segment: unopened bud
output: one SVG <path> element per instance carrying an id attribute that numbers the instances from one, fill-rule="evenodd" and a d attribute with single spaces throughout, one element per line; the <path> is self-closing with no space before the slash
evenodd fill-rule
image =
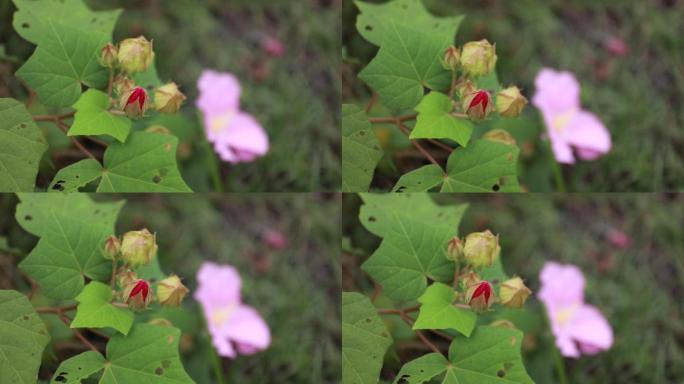
<path id="1" fill-rule="evenodd" d="M 121 272 L 116 276 L 116 277 L 119 287 L 123 288 L 124 289 L 132 282 L 138 280 L 137 276 L 135 272 L 130 270 L 126 270 Z"/>
<path id="2" fill-rule="evenodd" d="M 522 95 L 518 87 L 512 86 L 497 93 L 496 98 L 496 109 L 500 116 L 507 117 L 518 117 L 521 113 L 526 104 L 528 104 L 528 100 Z"/>
<path id="3" fill-rule="evenodd" d="M 157 287 L 157 298 L 160 304 L 173 307 L 178 307 L 183 299 L 189 291 L 182 283 L 179 277 L 175 275 L 171 275 L 171 276 L 160 281 Z"/>
<path id="4" fill-rule="evenodd" d="M 118 52 L 117 47 L 110 43 L 108 43 L 102 48 L 100 58 L 100 62 L 104 67 L 112 68 L 116 65 L 117 61 L 117 56 Z"/>
<path id="5" fill-rule="evenodd" d="M 497 58 L 495 51 L 495 45 L 491 44 L 485 39 L 479 41 L 469 42 L 464 45 L 461 53 L 460 62 L 463 69 L 470 76 L 482 76 L 490 73 L 495 67 Z"/>
<path id="6" fill-rule="evenodd" d="M 130 73 L 145 72 L 154 61 L 153 43 L 141 35 L 141 37 L 125 39 L 120 43 L 117 57 L 121 66 L 126 72 Z"/>
<path id="7" fill-rule="evenodd" d="M 481 120 L 486 119 L 492 108 L 491 97 L 487 91 L 470 88 L 473 86 L 466 86 L 463 90 L 462 106 L 465 113 L 473 120 Z"/>
<path id="8" fill-rule="evenodd" d="M 124 75 L 120 74 L 115 77 L 113 84 L 113 88 L 117 95 L 121 96 L 126 93 L 131 89 L 135 88 L 135 83 L 129 78 Z"/>
<path id="9" fill-rule="evenodd" d="M 176 113 L 180 108 L 182 104 L 186 99 L 186 96 L 180 92 L 176 84 L 172 82 L 156 89 L 154 95 L 154 101 L 156 110 L 162 113 Z"/>
<path id="10" fill-rule="evenodd" d="M 146 309 L 150 302 L 151 302 L 152 296 L 150 284 L 146 280 L 141 279 L 130 282 L 124 290 L 123 301 L 132 309 L 137 310 Z"/>
<path id="11" fill-rule="evenodd" d="M 452 71 L 456 70 L 458 68 L 460 61 L 460 49 L 459 49 L 452 45 L 446 49 L 444 56 L 444 66 L 448 69 Z"/>
<path id="12" fill-rule="evenodd" d="M 495 300 L 495 294 L 492 285 L 486 281 L 481 281 L 481 282 L 471 285 L 467 288 L 466 295 L 468 304 L 475 312 L 484 312 L 489 309 Z"/>
<path id="13" fill-rule="evenodd" d="M 503 305 L 512 308 L 521 308 L 524 304 L 526 300 L 532 292 L 524 283 L 520 277 L 515 277 L 502 283 L 500 287 L 500 300 Z"/>
<path id="14" fill-rule="evenodd" d="M 111 235 L 105 241 L 103 251 L 104 257 L 107 259 L 117 259 L 120 253 L 121 242 L 117 236 Z"/>
<path id="15" fill-rule="evenodd" d="M 464 244 L 462 240 L 457 236 L 455 236 L 451 239 L 450 239 L 447 245 L 447 259 L 454 261 L 458 261 L 462 259 L 463 255 L 463 248 Z"/>
<path id="16" fill-rule="evenodd" d="M 516 146 L 517 145 L 516 141 L 509 132 L 503 129 L 498 128 L 487 132 L 483 137 L 484 139 L 497 142 L 503 143 L 503 144 Z"/>
<path id="17" fill-rule="evenodd" d="M 468 271 L 459 277 L 462 284 L 466 288 L 476 284 L 482 281 L 478 274 L 473 271 Z"/>
<path id="18" fill-rule="evenodd" d="M 498 236 L 494 235 L 491 231 L 487 230 L 485 231 L 472 233 L 466 236 L 464 250 L 464 258 L 470 265 L 476 268 L 490 266 L 498 259 L 501 249 L 498 242 Z"/>
<path id="19" fill-rule="evenodd" d="M 120 99 L 120 104 L 121 110 L 125 112 L 128 117 L 133 118 L 142 118 L 148 106 L 148 97 L 144 88 L 140 87 L 135 88 L 131 89 L 123 94 Z"/>
<path id="20" fill-rule="evenodd" d="M 121 255 L 122 259 L 132 266 L 146 265 L 150 263 L 157 253 L 156 236 L 148 231 L 147 229 L 136 231 L 131 231 L 124 234 L 121 247 Z"/>

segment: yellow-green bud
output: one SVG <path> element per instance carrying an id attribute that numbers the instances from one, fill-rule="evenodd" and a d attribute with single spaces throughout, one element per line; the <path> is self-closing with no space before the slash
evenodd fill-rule
<path id="1" fill-rule="evenodd" d="M 138 279 L 137 275 L 134 271 L 130 270 L 126 270 L 121 272 L 116 276 L 116 277 L 119 287 L 123 288 L 124 289 L 132 282 Z"/>
<path id="2" fill-rule="evenodd" d="M 122 69 L 129 73 L 145 72 L 154 61 L 153 43 L 142 36 L 135 38 L 124 39 L 119 45 L 118 55 L 117 56 Z"/>
<path id="3" fill-rule="evenodd" d="M 516 141 L 509 132 L 503 129 L 498 128 L 487 132 L 483 137 L 484 139 L 497 142 L 503 143 L 503 144 L 516 146 L 517 145 Z"/>
<path id="4" fill-rule="evenodd" d="M 176 113 L 180 108 L 182 104 L 186 99 L 186 96 L 180 92 L 176 84 L 172 82 L 156 89 L 154 93 L 154 101 L 156 110 L 162 113 Z"/>
<path id="5" fill-rule="evenodd" d="M 105 240 L 103 251 L 103 254 L 105 258 L 110 260 L 118 258 L 120 254 L 121 242 L 116 236 L 112 235 Z"/>
<path id="6" fill-rule="evenodd" d="M 467 288 L 480 282 L 481 278 L 473 271 L 467 271 L 469 272 L 463 274 L 460 276 L 460 280 L 463 286 Z"/>
<path id="7" fill-rule="evenodd" d="M 102 48 L 100 58 L 100 62 L 104 67 L 112 68 L 116 65 L 118 52 L 117 47 L 110 43 L 108 43 Z"/>
<path id="8" fill-rule="evenodd" d="M 514 86 L 511 86 L 497 93 L 496 98 L 496 109 L 500 116 L 507 117 L 518 117 L 521 113 L 526 104 L 528 104 L 528 100 L 522 95 L 518 87 Z"/>
<path id="9" fill-rule="evenodd" d="M 490 44 L 486 39 L 465 43 L 461 52 L 460 63 L 467 76 L 482 76 L 490 73 L 495 67 L 497 59 L 495 49 L 495 45 Z"/>
<path id="10" fill-rule="evenodd" d="M 157 287 L 157 298 L 160 304 L 173 307 L 178 307 L 183 299 L 189 291 L 182 283 L 179 277 L 175 275 L 172 275 L 160 281 Z"/>
<path id="11" fill-rule="evenodd" d="M 512 308 L 521 308 L 524 304 L 526 300 L 532 292 L 524 283 L 520 277 L 515 277 L 502 283 L 500 287 L 500 300 L 503 305 Z"/>
<path id="12" fill-rule="evenodd" d="M 460 59 L 460 49 L 452 45 L 446 49 L 444 56 L 444 66 L 449 70 L 453 71 L 457 69 L 459 65 Z"/>
<path id="13" fill-rule="evenodd" d="M 447 256 L 448 260 L 457 261 L 463 258 L 463 247 L 464 245 L 462 240 L 457 236 L 455 236 L 451 239 L 450 239 L 447 245 Z"/>
<path id="14" fill-rule="evenodd" d="M 466 236 L 464 250 L 464 258 L 470 265 L 476 268 L 490 266 L 498 259 L 501 249 L 498 242 L 498 236 L 494 235 L 491 231 L 487 230 L 485 231 L 472 233 Z"/>
<path id="15" fill-rule="evenodd" d="M 156 235 L 151 233 L 146 229 L 136 231 L 131 231 L 124 234 L 121 247 L 121 256 L 123 260 L 132 266 L 146 265 L 150 263 L 157 253 L 158 248 L 156 242 Z"/>
<path id="16" fill-rule="evenodd" d="M 117 95 L 121 96 L 136 87 L 135 82 L 130 79 L 122 74 L 118 74 L 115 78 L 113 82 L 113 88 Z"/>

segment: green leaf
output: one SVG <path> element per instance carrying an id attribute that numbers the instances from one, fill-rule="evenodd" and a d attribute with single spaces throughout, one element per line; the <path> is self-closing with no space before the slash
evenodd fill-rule
<path id="1" fill-rule="evenodd" d="M 30 42 L 37 44 L 50 32 L 50 21 L 56 21 L 85 30 L 103 34 L 111 41 L 113 29 L 122 11 L 121 9 L 93 12 L 80 0 L 45 0 L 41 1 L 31 0 L 12 0 L 18 10 L 14 13 L 13 27 L 19 35 Z"/>
<path id="2" fill-rule="evenodd" d="M 373 384 L 378 383 L 379 374 L 382 366 L 385 353 L 393 341 L 375 308 L 368 298 L 358 293 L 352 292 L 342 292 L 342 342 L 343 384 Z"/>
<path id="3" fill-rule="evenodd" d="M 534 383 L 526 371 L 521 359 L 521 343 L 523 335 L 521 331 L 495 327 L 479 326 L 470 338 L 455 338 L 449 349 L 449 359 L 438 353 L 427 354 L 404 365 L 393 383 L 420 384 L 442 375 L 441 384 L 475 383 L 482 384 L 502 384 L 507 383 L 530 384 Z"/>
<path id="4" fill-rule="evenodd" d="M 83 290 L 76 298 L 79 303 L 75 317 L 71 324 L 71 328 L 98 328 L 111 327 L 124 334 L 128 334 L 133 323 L 134 315 L 130 310 L 123 308 L 116 307 L 111 304 L 113 296 L 111 287 L 100 282 L 93 281 L 87 285 Z"/>
<path id="5" fill-rule="evenodd" d="M 464 16 L 446 17 L 435 17 L 430 14 L 419 0 L 397 0 L 379 4 L 375 4 L 356 1 L 355 3 L 360 11 L 356 24 L 358 32 L 368 41 L 378 46 L 384 45 L 387 41 L 388 32 L 393 22 L 402 25 L 411 25 L 434 36 L 453 40 Z"/>
<path id="6" fill-rule="evenodd" d="M 108 135 L 113 137 L 123 143 L 127 138 L 131 128 L 132 124 L 131 120 L 124 116 L 116 115 L 109 112 L 110 106 L 110 97 L 105 93 L 94 89 L 90 89 L 81 95 L 78 101 L 73 107 L 77 110 L 73 124 L 68 132 L 68 136 L 85 135 Z"/>
<path id="7" fill-rule="evenodd" d="M 83 160 L 62 169 L 57 173 L 51 184 L 50 190 L 69 191 L 75 191 L 100 177 L 97 192 L 191 192 L 190 188 L 184 182 L 177 166 L 176 155 L 178 140 L 175 136 L 157 133 L 141 132 L 132 133 L 125 144 L 115 143 L 108 147 L 104 155 L 104 167 L 92 159 Z M 60 185 L 59 189 L 54 187 Z"/>
<path id="8" fill-rule="evenodd" d="M 442 185 L 446 177 L 443 169 L 437 165 L 433 164 L 429 164 L 402 175 L 392 190 L 392 192 L 427 192 L 437 187 Z"/>
<path id="9" fill-rule="evenodd" d="M 450 115 L 453 108 L 452 101 L 447 95 L 437 92 L 432 92 L 422 98 L 420 103 L 415 109 L 418 113 L 415 127 L 411 132 L 410 139 L 450 139 L 456 142 L 462 146 L 466 147 L 473 131 L 473 124 L 468 120 Z"/>
<path id="10" fill-rule="evenodd" d="M 457 233 L 457 228 L 465 206 L 440 207 L 434 204 L 427 195 L 417 194 L 397 194 L 381 195 L 361 194 L 365 204 L 360 209 L 360 219 L 366 228 L 377 235 L 383 237 L 383 241 L 369 259 L 362 265 L 362 269 L 383 286 L 384 292 L 392 299 L 399 302 L 413 300 L 422 295 L 427 286 L 427 279 L 446 282 L 453 277 L 454 264 L 445 257 L 447 241 Z"/>
<path id="11" fill-rule="evenodd" d="M 100 65 L 98 61 L 101 48 L 111 39 L 105 34 L 89 31 L 87 32 L 58 23 L 52 20 L 47 20 L 41 40 L 35 52 L 28 60 L 15 74 L 35 90 L 43 104 L 54 107 L 67 107 L 73 105 L 81 95 L 82 85 L 94 88 L 102 88 L 106 86 L 108 81 L 108 70 Z"/>
<path id="12" fill-rule="evenodd" d="M 342 188 L 343 192 L 351 192 L 368 191 L 376 167 L 378 162 L 382 157 L 383 153 L 378 140 L 364 111 L 353 105 L 342 105 L 342 156 L 343 160 L 342 169 Z"/>
<path id="13" fill-rule="evenodd" d="M 87 351 L 63 361 L 58 368 L 55 375 L 50 382 L 52 384 L 81 384 L 83 380 L 102 370 L 103 366 L 105 362 L 104 358 L 100 353 L 92 351 Z"/>
<path id="14" fill-rule="evenodd" d="M 451 72 L 444 69 L 440 61 L 445 49 L 450 45 L 452 40 L 419 29 L 411 28 L 392 22 L 387 25 L 385 42 L 381 47 L 377 55 L 358 76 L 370 86 L 377 91 L 386 106 L 395 111 L 403 110 L 415 107 L 423 97 L 425 87 L 434 90 L 444 90 L 449 87 L 451 80 Z"/>
<path id="15" fill-rule="evenodd" d="M 50 338 L 44 324 L 25 295 L 13 290 L 0 290 L 0 383 L 32 384 L 37 382 L 39 369 L 42 358 L 42 353 Z"/>
<path id="16" fill-rule="evenodd" d="M 100 223 L 83 221 L 71 213 L 66 215 L 52 211 L 52 224 L 45 227 L 45 231 L 36 246 L 31 252 L 18 266 L 40 284 L 43 292 L 48 297 L 58 299 L 71 299 L 80 293 L 84 286 L 84 277 L 104 281 L 110 277 L 111 269 L 111 262 L 103 257 L 102 249 L 105 238 L 113 233 L 111 227 Z"/>
<path id="17" fill-rule="evenodd" d="M 32 234 L 40 237 L 54 232 L 54 228 L 57 224 L 54 219 L 55 215 L 69 215 L 73 218 L 86 222 L 105 226 L 109 229 L 110 233 L 114 233 L 114 227 L 119 213 L 125 202 L 125 200 L 104 202 L 95 202 L 86 194 L 40 194 L 22 193 L 17 195 L 20 201 L 16 208 L 15 218 L 22 228 Z"/>
<path id="18" fill-rule="evenodd" d="M 31 116 L 22 103 L 10 98 L 0 98 L 0 138 L 0 191 L 4 192 L 33 191 L 41 159 L 47 149 L 47 145 L 42 133 L 33 121 Z"/>
<path id="19" fill-rule="evenodd" d="M 447 162 L 447 177 L 442 188 L 442 192 L 516 192 L 520 191 L 517 175 L 517 163 L 519 152 L 519 147 L 488 140 L 478 140 L 473 142 L 466 148 L 460 148 L 453 151 Z"/>
<path id="20" fill-rule="evenodd" d="M 434 283 L 427 288 L 425 292 L 418 300 L 421 304 L 419 315 L 414 324 L 412 329 L 453 329 L 466 336 L 470 335 L 475 326 L 477 317 L 475 313 L 469 310 L 456 307 L 453 304 L 456 298 L 456 294 L 452 287 L 441 283 Z"/>
<path id="21" fill-rule="evenodd" d="M 116 335 L 111 338 L 107 345 L 106 360 L 101 355 L 95 356 L 93 352 L 86 352 L 62 363 L 57 370 L 59 374 L 54 377 L 52 383 L 78 383 L 81 378 L 90 376 L 102 370 L 104 371 L 98 384 L 138 383 L 143 380 L 147 383 L 154 384 L 164 384 L 195 383 L 185 371 L 180 360 L 178 350 L 180 331 L 172 327 L 160 326 L 145 324 L 136 324 L 128 336 Z M 91 375 L 84 376 L 83 370 L 87 370 Z M 63 381 L 55 381 L 61 375 Z"/>

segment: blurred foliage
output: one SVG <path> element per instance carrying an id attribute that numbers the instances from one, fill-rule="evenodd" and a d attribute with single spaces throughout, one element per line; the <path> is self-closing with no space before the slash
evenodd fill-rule
<path id="1" fill-rule="evenodd" d="M 272 329 L 272 344 L 266 351 L 232 360 L 222 359 L 227 382 L 280 383 L 338 383 L 340 374 L 339 220 L 330 219 L 340 217 L 339 198 L 335 195 L 291 194 L 225 195 L 125 195 L 126 202 L 117 224 L 117 233 L 145 227 L 157 233 L 160 263 L 164 273 L 177 273 L 192 292 L 196 287 L 195 274 L 203 261 L 234 265 L 240 271 L 243 282 L 243 301 L 257 309 Z M 213 375 L 212 351 L 199 304 L 188 295 L 183 304 L 185 311 L 166 310 L 162 313 L 183 331 L 181 350 L 186 371 L 200 384 L 217 382 Z M 22 256 L 31 250 L 37 239 L 22 230 L 13 219 L 16 199 L 13 195 L 0 195 L 0 289 L 19 289 L 26 294 L 30 289 L 16 265 Z M 54 315 L 44 315 L 54 340 L 45 355 L 41 377 L 49 377 L 60 361 L 78 352 L 81 346 L 73 341 L 73 335 Z M 273 242 L 272 233 L 282 233 L 287 244 Z M 34 305 L 48 305 L 42 295 L 34 297 Z"/>
<path id="2" fill-rule="evenodd" d="M 539 290 L 538 274 L 545 262 L 551 260 L 578 265 L 587 277 L 586 300 L 604 313 L 614 329 L 615 343 L 609 351 L 576 360 L 564 359 L 570 383 L 674 383 L 684 381 L 684 300 L 684 237 L 681 229 L 684 222 L 684 196 L 657 194 L 641 195 L 631 194 L 529 195 L 432 195 L 441 204 L 470 203 L 460 227 L 460 235 L 488 229 L 500 235 L 503 261 L 506 271 L 520 275 L 535 293 Z M 343 239 L 346 244 L 343 253 L 343 290 L 373 293 L 373 285 L 358 267 L 378 245 L 379 239 L 364 230 L 358 221 L 359 197 L 348 194 L 343 201 Z M 535 298 L 526 304 L 528 311 L 513 313 L 506 316 L 527 333 L 523 346 L 528 373 L 539 383 L 559 382 L 555 375 L 551 334 L 543 319 L 541 305 Z M 415 342 L 414 335 L 405 326 L 387 319 L 396 341 Z M 611 241 L 611 235 L 617 231 L 627 234 L 632 244 L 623 249 Z M 397 352 L 386 356 L 387 377 L 399 370 Z"/>
<path id="3" fill-rule="evenodd" d="M 456 40 L 457 44 L 485 38 L 497 43 L 497 71 L 502 84 L 518 84 L 530 99 L 534 92 L 534 77 L 543 66 L 574 72 L 581 84 L 583 106 L 599 116 L 611 132 L 614 147 L 609 154 L 597 160 L 564 167 L 563 171 L 569 191 L 668 191 L 684 189 L 684 39 L 684 0 L 572 0 L 522 0 L 516 1 L 494 0 L 422 0 L 433 13 L 440 15 L 466 14 Z M 538 139 L 544 128 L 539 114 L 532 108 L 527 108 L 524 122 L 514 124 L 513 133 L 521 146 L 523 158 L 520 181 L 531 190 L 541 192 L 551 190 L 550 157 L 545 143 Z M 344 102 L 364 106 L 370 96 L 367 87 L 355 76 L 375 54 L 376 48 L 365 41 L 356 31 L 355 22 L 358 11 L 351 0 L 345 0 L 343 6 L 343 45 L 345 54 L 342 95 Z M 384 188 L 392 184 L 402 170 L 417 168 L 422 162 L 411 154 L 408 142 L 391 126 L 377 128 L 378 136 L 385 145 L 396 150 L 394 158 L 387 158 L 374 184 Z M 622 39 L 629 49 L 625 56 L 613 55 L 606 47 L 611 38 Z M 376 111 L 377 115 L 387 115 L 387 111 Z"/>
<path id="4" fill-rule="evenodd" d="M 189 98 L 183 110 L 185 118 L 168 123 L 179 127 L 169 129 L 184 140 L 178 153 L 182 160 L 182 173 L 194 191 L 214 190 L 210 175 L 213 152 L 206 144 L 194 102 L 197 95 L 196 82 L 203 69 L 233 72 L 240 80 L 243 88 L 242 108 L 256 117 L 267 131 L 271 142 L 271 150 L 267 156 L 249 164 L 222 165 L 221 174 L 227 191 L 330 191 L 340 189 L 340 172 L 339 51 L 340 0 L 279 1 L 257 0 L 172 0 L 85 0 L 94 9 L 125 8 L 113 34 L 116 41 L 143 34 L 154 41 L 160 79 L 176 81 Z M 21 39 L 12 29 L 11 23 L 14 7 L 10 0 L 1 0 L 0 5 L 0 97 L 26 98 L 26 92 L 12 74 L 31 53 L 35 47 Z M 52 150 L 68 148 L 69 142 L 52 124 L 41 124 L 50 139 Z M 69 151 L 60 158 L 47 160 L 43 167 L 51 171 L 46 180 L 39 181 L 39 185 L 47 185 L 55 170 L 74 161 Z M 286 52 L 280 57 L 270 57 L 261 45 L 266 38 L 274 38 L 282 42 Z M 34 113 L 44 112 L 38 106 Z"/>

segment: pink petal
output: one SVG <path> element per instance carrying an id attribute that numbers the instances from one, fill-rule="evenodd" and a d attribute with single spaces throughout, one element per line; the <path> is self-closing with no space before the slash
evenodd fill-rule
<path id="1" fill-rule="evenodd" d="M 212 343 L 217 351 L 218 355 L 225 357 L 234 358 L 238 355 L 228 339 L 220 336 L 221 335 L 212 335 Z"/>
<path id="2" fill-rule="evenodd" d="M 580 269 L 573 265 L 564 265 L 554 262 L 546 262 L 540 273 L 540 278 L 542 285 L 538 294 L 539 299 L 545 303 L 549 307 L 553 308 L 571 306 L 584 301 L 584 292 L 585 282 L 584 277 Z"/>
<path id="3" fill-rule="evenodd" d="M 270 329 L 258 312 L 249 306 L 242 305 L 238 307 L 225 328 L 225 335 L 233 341 L 237 343 L 240 353 L 250 354 L 267 348 L 271 340 Z"/>
<path id="4" fill-rule="evenodd" d="M 579 358 L 580 356 L 580 352 L 575 342 L 568 336 L 564 336 L 554 335 L 556 338 L 556 344 L 561 354 L 566 357 Z"/>
<path id="5" fill-rule="evenodd" d="M 570 322 L 567 326 L 568 333 L 575 340 L 589 350 L 607 350 L 613 345 L 613 332 L 611 326 L 600 311 L 596 307 L 588 305 L 582 305 L 577 311 Z"/>
<path id="6" fill-rule="evenodd" d="M 198 81 L 199 96 L 197 102 L 197 106 L 205 115 L 225 113 L 228 110 L 238 110 L 241 91 L 241 87 L 236 77 L 229 73 L 222 73 L 211 70 L 205 70 L 201 75 Z"/>
<path id="7" fill-rule="evenodd" d="M 572 73 L 563 71 L 558 71 L 548 68 L 543 68 L 537 75 L 535 82 L 536 89 L 532 101 L 533 105 L 540 109 L 544 113 L 550 114 L 562 112 L 580 107 L 580 85 Z"/>
<path id="8" fill-rule="evenodd" d="M 564 164 L 575 164 L 575 158 L 572 149 L 562 138 L 557 135 L 549 134 L 549 137 L 551 141 L 551 145 L 552 151 L 557 162 Z"/>
<path id="9" fill-rule="evenodd" d="M 238 113 L 231 121 L 228 127 L 219 132 L 214 143 L 214 148 L 223 160 L 233 163 L 246 162 L 252 161 L 268 152 L 269 146 L 269 142 L 268 137 L 261 126 L 251 115 L 244 113 Z"/>
<path id="10" fill-rule="evenodd" d="M 201 303 L 205 308 L 210 310 L 217 306 L 225 306 L 240 302 L 241 290 L 241 279 L 238 272 L 234 267 L 227 265 L 220 265 L 210 262 L 204 262 L 197 273 L 197 277 L 199 284 L 193 295 L 195 299 Z"/>
<path id="11" fill-rule="evenodd" d="M 578 148 L 578 153 L 581 158 L 588 160 L 595 158 L 597 154 L 605 154 L 611 149 L 611 141 L 610 134 L 601 121 L 592 113 L 584 111 L 580 111 L 574 114 L 565 130 L 564 135 L 566 142 Z"/>

